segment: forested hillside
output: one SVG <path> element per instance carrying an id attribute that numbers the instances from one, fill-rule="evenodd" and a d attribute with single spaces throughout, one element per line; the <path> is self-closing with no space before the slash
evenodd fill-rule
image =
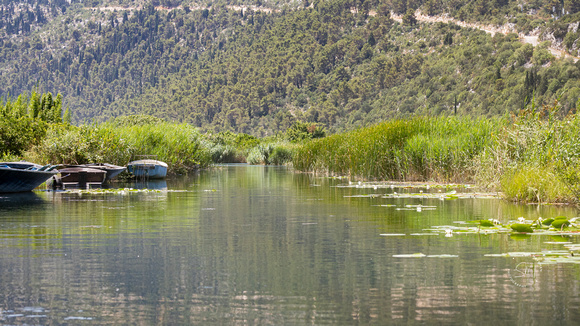
<path id="1" fill-rule="evenodd" d="M 104 121 L 116 116 L 141 113 L 157 116 L 170 121 L 188 122 L 207 131 L 229 130 L 264 136 L 286 129 L 296 120 L 324 123 L 335 131 L 371 124 L 385 119 L 416 114 L 449 115 L 501 115 L 518 110 L 533 100 L 537 105 L 550 104 L 558 98 L 564 114 L 575 108 L 580 94 L 580 66 L 571 59 L 555 59 L 547 47 L 559 45 L 577 56 L 578 44 L 578 1 L 444 1 L 431 0 L 425 1 L 351 1 L 345 0 L 302 2 L 290 1 L 222 1 L 211 4 L 192 1 L 163 0 L 157 1 L 87 1 L 43 0 L 14 1 L 0 0 L 0 95 L 6 100 L 13 94 L 29 91 L 61 93 L 75 122 Z M 491 35 L 479 30 L 442 23 L 422 23 L 413 18 L 417 9 L 426 15 L 446 14 L 457 19 L 505 25 L 515 32 L 540 34 L 540 44 L 535 47 L 521 42 L 516 33 Z M 391 12 L 404 15 L 402 24 L 393 20 Z"/>

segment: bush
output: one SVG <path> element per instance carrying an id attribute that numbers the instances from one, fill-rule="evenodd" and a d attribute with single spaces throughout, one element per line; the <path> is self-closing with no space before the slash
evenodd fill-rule
<path id="1" fill-rule="evenodd" d="M 30 150 L 26 155 L 33 160 L 39 162 L 57 164 L 80 164 L 96 162 L 105 162 L 120 165 L 126 165 L 131 159 L 137 159 L 139 155 L 149 155 L 167 163 L 171 172 L 180 173 L 193 169 L 206 166 L 211 163 L 210 151 L 201 144 L 201 137 L 197 129 L 185 124 L 158 123 L 154 125 L 143 125 L 121 126 L 109 123 L 98 126 L 76 126 L 52 125 L 42 142 Z"/>
<path id="2" fill-rule="evenodd" d="M 264 144 L 261 144 L 253 148 L 249 153 L 247 160 L 248 164 L 256 165 L 260 164 L 271 165 L 269 164 L 278 165 L 283 165 L 287 163 L 292 161 L 292 151 L 290 147 L 286 144 L 282 143 L 268 143 Z"/>
<path id="3" fill-rule="evenodd" d="M 269 159 L 270 163 L 274 165 L 283 165 L 289 162 L 291 162 L 292 158 L 292 153 L 290 149 L 284 146 L 280 145 L 279 145 L 275 147 L 274 148 Z"/>
<path id="4" fill-rule="evenodd" d="M 26 116 L 18 118 L 9 116 L 0 116 L 0 154 L 5 155 L 10 155 L 21 156 L 26 150 L 39 143 L 45 135 L 48 125 L 46 122 L 39 120 L 35 120 Z"/>

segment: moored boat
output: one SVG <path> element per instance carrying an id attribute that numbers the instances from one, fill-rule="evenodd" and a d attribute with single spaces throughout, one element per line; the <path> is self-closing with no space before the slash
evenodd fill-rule
<path id="1" fill-rule="evenodd" d="M 140 160 L 129 162 L 126 169 L 138 178 L 161 179 L 166 177 L 168 165 L 164 162 L 156 160 L 147 159 Z"/>
<path id="2" fill-rule="evenodd" d="M 51 184 L 53 188 L 68 187 L 75 187 L 84 188 L 91 185 L 95 185 L 100 186 L 105 180 L 107 172 L 103 170 L 90 168 L 82 166 L 70 166 L 58 170 L 58 175 L 51 179 Z"/>
<path id="3" fill-rule="evenodd" d="M 126 170 L 126 167 L 123 167 L 107 163 L 92 163 L 88 164 L 84 164 L 80 166 L 84 167 L 102 170 L 106 172 L 105 181 L 108 181 L 116 177 L 117 175 Z"/>
<path id="4" fill-rule="evenodd" d="M 31 191 L 36 188 L 56 174 L 56 171 L 51 170 L 52 166 L 48 165 L 44 166 L 29 162 L 0 162 L 0 193 L 26 192 Z"/>

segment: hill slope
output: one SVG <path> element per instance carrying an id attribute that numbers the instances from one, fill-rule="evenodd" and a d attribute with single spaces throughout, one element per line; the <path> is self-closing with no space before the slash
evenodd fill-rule
<path id="1" fill-rule="evenodd" d="M 0 38 L 0 94 L 6 96 L 33 89 L 62 93 L 76 121 L 105 120 L 121 115 L 145 113 L 171 120 L 189 122 L 210 131 L 230 130 L 266 136 L 285 129 L 296 119 L 323 123 L 337 131 L 371 124 L 384 119 L 420 114 L 500 115 L 520 109 L 534 98 L 536 104 L 547 104 L 559 98 L 563 114 L 574 108 L 580 95 L 579 68 L 572 59 L 562 60 L 553 58 L 549 45 L 568 44 L 569 51 L 576 48 L 575 15 L 566 15 L 557 21 L 542 21 L 550 10 L 529 9 L 534 15 L 514 16 L 520 7 L 509 0 L 495 12 L 491 9 L 479 11 L 474 15 L 466 15 L 464 9 L 441 5 L 429 8 L 429 2 L 386 2 L 318 1 L 308 8 L 284 7 L 277 10 L 246 10 L 224 3 L 202 9 L 192 2 L 166 2 L 170 7 L 155 7 L 155 3 L 94 1 L 95 8 L 64 1 L 38 2 L 27 10 L 41 14 L 30 15 L 24 6 L 10 11 L 2 4 L 3 29 Z M 452 23 L 425 23 L 413 18 L 413 9 L 418 7 L 423 11 L 476 21 L 507 23 L 516 18 L 511 28 L 524 34 L 543 22 L 542 38 L 555 40 L 535 47 L 520 42 L 517 34 L 489 34 L 473 28 L 464 28 Z M 399 22 L 392 19 L 391 12 L 406 13 Z"/>

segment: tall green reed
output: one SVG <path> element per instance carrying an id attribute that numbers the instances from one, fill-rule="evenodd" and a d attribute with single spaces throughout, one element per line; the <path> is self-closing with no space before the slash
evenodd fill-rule
<path id="1" fill-rule="evenodd" d="M 185 124 L 175 124 L 163 122 L 155 124 L 133 125 L 117 125 L 108 123 L 92 126 L 51 125 L 46 136 L 39 145 L 35 146 L 26 154 L 27 158 L 37 162 L 60 164 L 80 164 L 94 162 L 106 162 L 125 166 L 131 159 L 137 159 L 141 155 L 155 156 L 160 160 L 168 163 L 170 170 L 175 173 L 181 173 L 193 169 L 206 166 L 211 163 L 210 153 L 201 143 L 201 136 L 195 127 Z"/>
<path id="2" fill-rule="evenodd" d="M 479 155 L 476 167 L 476 178 L 478 183 L 488 188 L 501 190 L 508 199 L 519 201 L 534 202 L 563 202 L 578 201 L 580 194 L 580 119 L 576 113 L 562 118 L 557 116 L 558 107 L 557 102 L 554 106 L 539 108 L 531 106 L 513 116 L 500 132 L 495 135 L 492 143 Z"/>
<path id="3" fill-rule="evenodd" d="M 299 170 L 321 172 L 369 179 L 453 181 L 472 181 L 471 165 L 474 158 L 489 142 L 489 134 L 498 128 L 498 122 L 493 120 L 446 117 L 417 117 L 410 119 L 388 121 L 369 127 L 312 141 L 303 145 L 296 150 L 293 160 L 294 167 Z"/>

